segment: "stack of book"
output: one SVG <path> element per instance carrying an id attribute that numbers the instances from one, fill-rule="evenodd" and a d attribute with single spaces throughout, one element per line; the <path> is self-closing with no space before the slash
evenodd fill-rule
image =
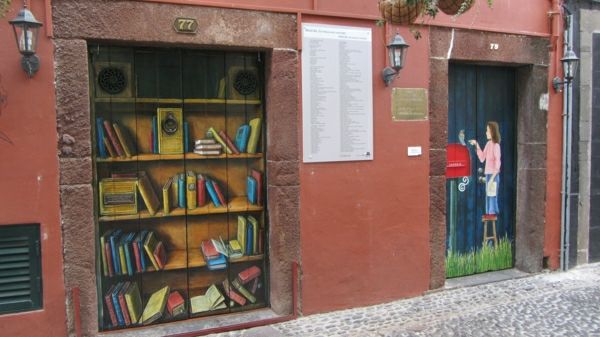
<path id="1" fill-rule="evenodd" d="M 237 240 L 241 246 L 244 255 L 248 256 L 253 255 L 262 254 L 262 245 L 263 229 L 260 227 L 257 219 L 250 215 L 246 217 L 242 215 L 238 216 Z"/>
<path id="2" fill-rule="evenodd" d="M 119 124 L 115 122 L 113 123 L 100 117 L 96 118 L 96 132 L 98 156 L 102 158 L 126 158 L 130 157 L 134 154 L 133 151 L 135 147 L 130 141 L 126 128 L 122 128 Z"/>
<path id="3" fill-rule="evenodd" d="M 222 151 L 223 146 L 217 142 L 214 138 L 202 138 L 204 139 L 199 139 L 195 141 L 195 147 L 193 153 L 201 155 L 220 155 Z"/>
<path id="4" fill-rule="evenodd" d="M 138 232 L 125 233 L 120 229 L 106 231 L 100 238 L 101 255 L 103 274 L 110 277 L 118 275 L 130 275 L 147 271 L 151 265 L 156 270 L 163 270 L 168 260 L 167 253 L 164 243 L 158 239 L 154 232 L 145 230 Z"/>
<path id="5" fill-rule="evenodd" d="M 212 271 L 215 270 L 222 270 L 227 267 L 227 263 L 226 256 L 218 251 L 213 242 L 213 240 L 205 240 L 201 242 L 201 246 L 200 248 L 208 269 Z"/>
<path id="6" fill-rule="evenodd" d="M 139 289 L 136 282 L 130 282 L 120 282 L 111 286 L 105 294 L 104 297 L 104 303 L 107 309 L 112 327 L 122 327 L 134 325 L 139 322 L 142 309 L 142 302 Z"/>
<path id="7" fill-rule="evenodd" d="M 228 279 L 225 279 L 222 284 L 225 291 L 225 295 L 230 299 L 230 306 L 233 306 L 235 302 L 241 306 L 246 305 L 246 300 L 252 303 L 256 303 L 256 291 L 261 287 L 260 280 L 261 271 L 259 267 L 255 266 L 252 266 L 238 273 L 237 277 L 230 283 Z"/>
<path id="8" fill-rule="evenodd" d="M 195 296 L 190 298 L 191 309 L 191 313 L 193 314 L 227 308 L 224 297 L 216 286 L 217 285 L 212 284 L 208 289 L 204 295 Z"/>

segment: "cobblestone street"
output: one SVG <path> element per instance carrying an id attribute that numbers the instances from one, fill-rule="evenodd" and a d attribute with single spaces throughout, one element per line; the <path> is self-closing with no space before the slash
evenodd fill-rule
<path id="1" fill-rule="evenodd" d="M 600 336 L 600 264 L 592 264 L 564 272 L 544 273 L 517 279 L 435 292 L 419 297 L 378 305 L 304 317 L 295 320 L 274 325 L 246 330 L 210 335 L 214 337 L 253 336 L 269 337 L 288 336 L 362 336 L 406 337 L 413 336 L 595 336 Z"/>

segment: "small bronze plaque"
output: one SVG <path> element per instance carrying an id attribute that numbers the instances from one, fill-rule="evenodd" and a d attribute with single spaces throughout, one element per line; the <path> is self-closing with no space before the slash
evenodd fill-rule
<path id="1" fill-rule="evenodd" d="M 423 120 L 427 119 L 428 113 L 428 94 L 427 89 L 419 88 L 394 88 L 392 94 L 392 121 L 419 120 Z"/>
<path id="2" fill-rule="evenodd" d="M 104 204 L 106 206 L 127 205 L 131 205 L 135 204 L 135 195 L 134 193 L 112 194 L 108 194 L 108 193 L 103 195 L 104 200 L 103 198 Z"/>
<path id="3" fill-rule="evenodd" d="M 174 27 L 175 31 L 179 33 L 194 34 L 196 33 L 198 26 L 198 24 L 196 19 L 188 18 L 176 18 L 176 19 L 174 23 Z"/>

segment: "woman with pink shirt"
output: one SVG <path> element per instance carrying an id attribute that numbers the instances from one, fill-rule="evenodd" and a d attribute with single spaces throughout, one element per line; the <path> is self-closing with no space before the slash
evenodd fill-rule
<path id="1" fill-rule="evenodd" d="M 469 144 L 476 146 L 477 155 L 481 163 L 485 162 L 486 188 L 486 214 L 495 214 L 499 213 L 497 198 L 499 183 L 499 175 L 501 164 L 500 135 L 498 123 L 494 121 L 490 121 L 487 123 L 486 132 L 487 142 L 482 152 L 482 150 L 476 140 L 470 140 Z"/>

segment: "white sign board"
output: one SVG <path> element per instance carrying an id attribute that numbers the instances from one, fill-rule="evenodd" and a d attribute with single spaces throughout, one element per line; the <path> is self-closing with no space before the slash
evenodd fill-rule
<path id="1" fill-rule="evenodd" d="M 353 161 L 373 159 L 373 111 L 372 78 L 372 30 L 367 28 L 315 24 L 302 24 L 303 38 L 302 65 L 303 147 L 303 162 Z"/>

